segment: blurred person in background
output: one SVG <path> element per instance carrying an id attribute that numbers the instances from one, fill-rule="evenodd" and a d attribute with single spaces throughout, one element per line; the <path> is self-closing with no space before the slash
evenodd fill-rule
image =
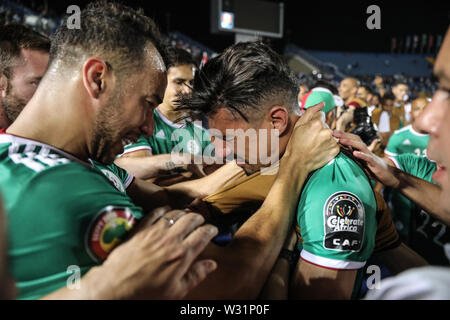
<path id="1" fill-rule="evenodd" d="M 203 155 L 204 151 L 210 144 L 210 139 L 208 134 L 202 126 L 207 126 L 206 121 L 193 122 L 188 119 L 183 119 L 183 113 L 174 109 L 178 93 L 187 93 L 191 91 L 196 65 L 190 53 L 183 49 L 171 47 L 167 49 L 168 57 L 167 87 L 165 91 L 163 100 L 153 112 L 154 124 L 154 131 L 151 137 L 140 136 L 137 142 L 129 144 L 124 147 L 124 152 L 116 159 L 115 163 L 137 177 L 146 180 L 159 177 L 177 175 L 191 168 L 196 174 L 197 178 L 205 175 L 198 166 L 191 165 L 191 155 Z M 172 151 L 180 153 L 183 161 L 175 163 L 173 159 Z M 171 178 L 166 184 L 170 184 L 184 180 L 184 176 L 179 175 L 175 178 Z"/>
<path id="2" fill-rule="evenodd" d="M 49 58 L 50 40 L 25 26 L 16 24 L 12 24 L 0 28 L 0 129 L 8 127 L 14 121 L 33 95 L 41 79 L 46 71 Z"/>
<path id="3" fill-rule="evenodd" d="M 375 109 L 381 109 L 381 103 L 380 105 L 381 99 L 381 98 L 380 94 L 375 92 L 375 93 L 372 94 L 372 97 L 370 101 L 369 100 L 368 113 L 371 117 Z"/>
<path id="4" fill-rule="evenodd" d="M 324 101 L 325 105 L 322 110 L 325 114 L 325 121 L 329 127 L 333 129 L 336 124 L 336 109 L 337 105 L 341 102 L 339 97 L 337 88 L 328 82 L 326 81 L 320 80 L 311 85 L 312 89 L 303 96 L 301 103 L 301 108 L 302 114 L 308 108 L 317 104 Z"/>
<path id="5" fill-rule="evenodd" d="M 364 161 L 374 176 L 385 185 L 398 189 L 399 191 L 446 225 L 450 225 L 450 176 L 447 170 L 450 166 L 450 148 L 448 142 L 450 138 L 450 132 L 448 124 L 450 120 L 450 107 L 449 103 L 450 89 L 450 66 L 448 62 L 450 58 L 450 28 L 448 28 L 434 67 L 434 75 L 438 78 L 440 86 L 433 96 L 432 100 L 416 121 L 418 130 L 431 135 L 427 149 L 428 157 L 436 162 L 435 169 L 432 178 L 439 186 L 407 174 L 400 170 L 390 166 L 385 166 L 382 161 L 368 151 L 366 146 L 349 135 L 341 133 L 335 133 L 335 137 L 339 138 L 340 142 L 356 149 L 353 153 L 356 157 Z M 450 299 L 450 269 L 446 267 L 428 267 L 413 270 L 381 283 L 381 290 L 373 290 L 368 294 L 367 299 Z M 448 257 L 450 251 L 448 243 L 444 247 Z M 438 232 L 438 236 L 442 236 L 442 230 Z M 419 164 L 415 160 L 414 165 Z"/>
<path id="6" fill-rule="evenodd" d="M 389 93 L 385 93 L 381 100 L 382 109 L 375 109 L 372 114 L 372 121 L 377 125 L 379 133 L 381 140 L 381 145 L 383 150 L 385 149 L 389 141 L 390 136 L 399 128 L 400 119 L 398 115 L 393 113 L 395 97 Z"/>
<path id="7" fill-rule="evenodd" d="M 419 156 L 426 156 L 426 150 L 429 140 L 429 135 L 419 131 L 419 130 L 415 121 L 424 110 L 428 103 L 425 98 L 417 98 L 412 103 L 412 108 L 411 117 L 412 123 L 394 132 L 394 134 L 390 137 L 388 145 L 384 152 L 389 156 L 395 156 L 406 153 L 413 153 Z"/>
<path id="8" fill-rule="evenodd" d="M 374 92 L 379 94 L 382 97 L 385 93 L 386 89 L 385 91 L 383 77 L 379 75 L 375 76 L 375 77 L 373 81 L 374 86 L 375 84 L 375 88 Z"/>
<path id="9" fill-rule="evenodd" d="M 366 107 L 367 105 L 365 101 L 361 99 L 356 97 L 357 92 L 359 85 L 359 81 L 355 78 L 345 78 L 340 84 L 338 89 L 339 95 L 344 101 L 345 105 L 344 107 L 337 111 L 336 130 L 347 131 L 349 127 L 353 121 L 353 113 L 355 109 Z"/>
<path id="10" fill-rule="evenodd" d="M 369 86 L 365 85 L 361 85 L 360 87 L 359 85 L 356 95 L 356 97 L 361 99 L 365 101 L 368 106 L 371 104 L 371 100 L 373 95 L 372 90 Z"/>
<path id="11" fill-rule="evenodd" d="M 392 92 L 395 96 L 394 107 L 392 113 L 400 118 L 399 128 L 408 125 L 410 122 L 410 110 L 405 110 L 405 105 L 407 101 L 408 97 L 407 95 L 408 91 L 408 83 L 401 81 L 395 83 L 392 87 Z"/>
<path id="12" fill-rule="evenodd" d="M 389 142 L 384 152 L 389 157 L 395 157 L 404 154 L 414 154 L 418 156 L 426 156 L 426 150 L 429 140 L 429 135 L 419 131 L 417 124 L 415 121 L 418 118 L 425 108 L 427 104 L 427 100 L 424 98 L 417 98 L 412 103 L 412 111 L 411 116 L 413 123 L 398 130 L 390 137 Z M 392 189 L 392 192 L 387 192 L 388 200 L 391 206 L 393 216 L 397 229 L 404 240 L 407 241 L 409 237 L 413 205 L 407 198 L 401 195 L 398 191 Z"/>

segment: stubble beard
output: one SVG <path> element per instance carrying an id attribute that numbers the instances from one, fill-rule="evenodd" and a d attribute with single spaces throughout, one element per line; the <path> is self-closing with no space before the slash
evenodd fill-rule
<path id="1" fill-rule="evenodd" d="M 112 152 L 111 148 L 121 140 L 121 134 L 119 129 L 122 123 L 120 115 L 121 113 L 121 101 L 118 94 L 114 94 L 109 101 L 107 106 L 101 109 L 96 120 L 92 135 L 91 150 L 91 159 L 98 161 L 104 164 L 112 164 L 116 155 Z"/>
<path id="2" fill-rule="evenodd" d="M 8 87 L 5 98 L 3 99 L 2 103 L 8 126 L 12 124 L 23 110 L 27 103 L 28 102 L 24 99 L 19 97 L 12 92 L 12 88 Z"/>

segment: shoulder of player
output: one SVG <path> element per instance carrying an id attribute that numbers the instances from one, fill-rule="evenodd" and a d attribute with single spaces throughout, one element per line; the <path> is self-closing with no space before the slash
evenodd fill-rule
<path id="1" fill-rule="evenodd" d="M 397 168 L 403 171 L 409 172 L 407 170 L 407 169 L 411 163 L 417 163 L 422 157 L 415 154 L 409 153 L 402 153 L 404 154 L 400 154 L 393 156 L 389 156 L 389 160 L 390 158 L 394 163 Z"/>
<path id="2" fill-rule="evenodd" d="M 406 135 L 411 133 L 412 125 L 408 125 L 408 126 L 402 128 L 394 131 L 394 133 L 391 138 L 395 136 Z"/>
<path id="3" fill-rule="evenodd" d="M 83 165 L 87 166 L 88 164 L 68 153 L 46 144 L 31 140 L 10 135 L 0 135 L 0 151 L 3 155 L 3 159 L 7 161 L 11 161 L 11 166 L 27 170 L 38 173 L 54 167 L 65 166 L 73 164 Z"/>
<path id="4" fill-rule="evenodd" d="M 351 186 L 355 184 L 355 179 L 361 177 L 367 181 L 367 177 L 363 171 L 355 161 L 343 153 L 342 152 L 327 164 L 313 173 L 307 183 L 308 184 L 312 184 L 317 182 L 316 187 L 321 188 L 332 188 L 336 185 L 347 185 Z M 322 183 L 327 180 L 326 184 Z M 354 175 L 357 173 L 357 176 Z"/>
<path id="5" fill-rule="evenodd" d="M 29 182 L 29 188 L 35 188 L 39 190 L 44 183 L 47 190 L 69 190 L 72 188 L 88 190 L 96 190 L 109 184 L 107 179 L 102 172 L 88 165 L 74 162 L 65 163 L 67 164 L 48 167 L 44 170 L 35 173 Z"/>

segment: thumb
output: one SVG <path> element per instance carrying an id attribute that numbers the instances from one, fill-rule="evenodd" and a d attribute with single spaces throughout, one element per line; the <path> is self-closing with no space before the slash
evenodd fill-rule
<path id="1" fill-rule="evenodd" d="M 297 125 L 301 125 L 304 124 L 309 121 L 315 116 L 317 116 L 318 112 L 322 110 L 323 109 L 325 105 L 324 102 L 320 102 L 320 103 L 313 106 L 307 109 L 305 113 L 300 117 L 299 121 L 297 121 Z"/>

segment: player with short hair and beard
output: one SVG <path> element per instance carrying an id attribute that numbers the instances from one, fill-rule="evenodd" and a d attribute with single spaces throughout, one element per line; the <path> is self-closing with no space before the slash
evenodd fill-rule
<path id="1" fill-rule="evenodd" d="M 17 117 L 33 94 L 45 72 L 48 64 L 50 45 L 50 40 L 25 26 L 16 24 L 10 24 L 0 28 L 0 129 L 8 127 Z"/>
<path id="2" fill-rule="evenodd" d="M 0 188 L 4 195 L 10 230 L 15 232 L 9 235 L 11 268 L 19 289 L 19 298 L 82 299 L 156 298 L 163 299 L 182 298 L 217 267 L 212 259 L 197 259 L 199 254 L 217 232 L 217 228 L 202 224 L 205 220 L 197 214 L 164 208 L 146 216 L 137 229 L 133 228 L 143 215 L 143 210 L 135 205 L 122 190 L 120 178 L 103 173 L 104 167 L 123 151 L 123 140 L 137 140 L 138 135 L 151 135 L 153 109 L 161 102 L 166 84 L 165 56 L 155 24 L 140 12 L 116 3 L 97 2 L 89 4 L 81 13 L 81 30 L 69 30 L 63 22 L 53 38 L 48 70 L 37 90 L 15 122 L 0 134 Z M 292 198 L 302 185 L 307 174 L 330 160 L 338 151 L 330 131 L 318 126 L 319 121 L 313 112 L 306 113 L 307 122 L 299 121 L 294 130 L 286 152 L 292 154 L 280 165 L 279 176 L 267 198 L 269 202 L 254 216 L 232 248 L 209 247 L 208 253 L 217 252 L 214 256 L 222 266 L 216 274 L 227 279 L 232 275 L 238 278 L 233 283 L 220 281 L 224 293 L 237 293 L 245 297 L 253 297 L 273 265 L 275 247 L 280 246 L 286 234 L 284 214 L 295 209 L 290 203 L 285 204 L 280 200 Z M 66 286 L 69 276 L 67 272 L 69 266 L 78 266 L 82 276 L 79 290 L 70 290 Z M 306 134 L 315 137 L 316 145 L 298 144 Z M 241 257 L 242 272 L 235 274 L 236 260 L 234 255 Z M 302 150 L 302 158 L 293 152 L 293 148 Z M 114 249 L 124 238 L 128 240 Z M 293 171 L 297 173 L 295 179 L 290 176 Z M 297 163 L 305 163 L 297 169 Z"/>
<path id="3" fill-rule="evenodd" d="M 12 275 L 17 282 L 19 299 L 52 298 L 100 299 L 137 298 L 181 298 L 217 266 L 210 260 L 193 261 L 218 230 L 210 225 L 201 225 L 205 220 L 193 212 L 160 210 L 147 216 L 149 227 L 143 226 L 125 243 L 109 254 L 118 244 L 129 236 L 131 230 L 143 216 L 143 210 L 134 204 L 122 189 L 119 181 L 103 173 L 104 165 L 112 162 L 117 154 L 123 151 L 123 138 L 136 139 L 142 134 L 150 135 L 152 131 L 152 112 L 162 99 L 166 83 L 165 56 L 159 33 L 153 21 L 138 11 L 116 3 L 97 2 L 89 4 L 81 13 L 81 30 L 69 29 L 65 22 L 59 27 L 52 40 L 48 70 L 26 106 L 14 122 L 0 134 L 0 188 L 3 194 L 9 229 L 9 257 Z M 68 266 L 78 266 L 82 277 L 79 290 L 68 290 Z M 168 271 L 163 275 L 160 271 L 161 265 Z"/>

